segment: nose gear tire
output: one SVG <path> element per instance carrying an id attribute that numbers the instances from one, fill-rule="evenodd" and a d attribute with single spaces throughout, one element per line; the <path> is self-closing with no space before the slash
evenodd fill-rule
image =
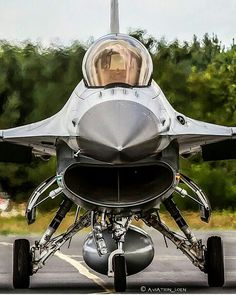
<path id="1" fill-rule="evenodd" d="M 115 255 L 113 259 L 114 280 L 114 287 L 116 292 L 124 292 L 126 289 L 126 264 L 125 257 L 122 255 Z"/>

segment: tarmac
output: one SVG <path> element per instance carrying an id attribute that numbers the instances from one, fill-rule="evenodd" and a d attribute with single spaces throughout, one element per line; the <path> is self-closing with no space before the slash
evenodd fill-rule
<path id="1" fill-rule="evenodd" d="M 151 265 L 138 274 L 127 277 L 127 293 L 183 294 L 209 293 L 232 294 L 236 294 L 236 231 L 217 231 L 205 232 L 195 231 L 196 236 L 203 239 L 204 244 L 208 236 L 217 235 L 222 237 L 224 244 L 225 268 L 225 284 L 223 288 L 209 288 L 207 284 L 207 275 L 203 273 L 197 268 L 169 241 L 167 249 L 162 236 L 162 235 L 153 229 L 147 229 L 152 238 L 155 246 L 155 256 Z M 82 251 L 82 244 L 86 234 L 76 235 L 73 240 L 69 249 L 66 245 L 53 257 L 48 260 L 44 268 L 32 277 L 30 288 L 26 290 L 14 290 L 12 286 L 12 245 L 15 239 L 20 237 L 8 236 L 0 236 L 0 293 L 18 293 L 22 294 L 29 293 L 68 293 L 84 294 L 97 293 L 114 293 L 113 284 L 113 279 L 97 273 L 93 271 L 83 262 Z M 30 237 L 32 242 L 38 238 Z"/>

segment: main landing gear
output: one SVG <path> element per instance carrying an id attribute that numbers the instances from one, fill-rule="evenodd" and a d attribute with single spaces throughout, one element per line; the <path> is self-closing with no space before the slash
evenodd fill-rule
<path id="1" fill-rule="evenodd" d="M 14 288 L 19 289 L 28 288 L 30 285 L 30 276 L 34 274 L 45 265 L 45 262 L 68 241 L 78 232 L 84 228 L 90 226 L 91 222 L 91 211 L 87 211 L 78 219 L 78 215 L 75 221 L 69 228 L 66 232 L 55 237 L 52 237 L 58 227 L 65 216 L 72 206 L 72 202 L 66 198 L 61 204 L 59 209 L 40 241 L 36 241 L 34 245 L 30 249 L 30 244 L 28 240 L 23 239 L 15 240 L 13 251 L 13 284 Z"/>
<path id="2" fill-rule="evenodd" d="M 224 264 L 223 247 L 222 243 L 221 238 L 216 236 L 211 236 L 213 237 L 208 238 L 207 245 L 207 249 L 205 253 L 205 259 L 206 259 L 205 263 L 206 271 L 208 275 L 208 283 L 210 287 L 222 287 L 224 284 Z"/>
<path id="3" fill-rule="evenodd" d="M 94 213 L 90 211 L 85 212 L 82 216 L 78 218 L 78 213 L 75 221 L 66 232 L 55 237 L 53 235 L 64 217 L 71 207 L 71 201 L 65 198 L 55 216 L 40 241 L 36 241 L 34 245 L 30 248 L 29 241 L 24 239 L 16 240 L 14 244 L 13 275 L 13 286 L 17 289 L 28 288 L 30 285 L 30 276 L 34 274 L 45 265 L 45 262 L 68 241 L 78 232 L 84 228 L 88 227 L 92 224 L 96 244 L 98 252 L 105 255 L 107 250 L 106 245 L 101 233 L 103 225 L 98 223 L 94 217 Z M 126 260 L 124 254 L 123 246 L 125 241 L 125 236 L 131 221 L 131 217 L 117 217 L 113 216 L 110 225 L 111 234 L 118 248 L 109 254 L 108 263 L 108 276 L 114 278 L 114 287 L 116 292 L 124 292 L 126 289 L 126 275 L 127 277 Z"/>
<path id="4" fill-rule="evenodd" d="M 30 275 L 32 275 L 32 258 L 30 252 L 30 244 L 28 240 L 24 239 L 17 239 L 19 240 L 15 240 L 13 248 L 13 284 L 14 288 L 18 288 L 20 289 L 24 288 L 28 288 L 30 284 Z"/>
<path id="5" fill-rule="evenodd" d="M 175 220 L 179 227 L 182 231 L 184 233 L 185 237 L 179 235 L 172 231 L 161 221 L 158 210 L 151 210 L 142 220 L 149 226 L 151 226 L 157 230 L 177 246 L 177 248 L 181 250 L 183 254 L 187 256 L 192 262 L 192 263 L 208 276 L 208 283 L 209 287 L 223 287 L 224 283 L 224 264 L 223 247 L 222 242 L 220 237 L 214 236 L 208 238 L 207 243 L 207 247 L 202 244 L 202 240 L 198 240 L 195 236 L 190 230 L 186 222 L 178 210 L 171 198 L 165 201 L 164 203 L 167 209 Z"/>

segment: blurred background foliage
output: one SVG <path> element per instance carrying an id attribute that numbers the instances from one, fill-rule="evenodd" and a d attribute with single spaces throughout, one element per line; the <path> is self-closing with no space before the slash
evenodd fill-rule
<path id="1" fill-rule="evenodd" d="M 154 66 L 153 78 L 158 83 L 173 106 L 176 110 L 196 119 L 228 126 L 236 126 L 236 47 L 234 43 L 226 50 L 215 35 L 211 36 L 207 34 L 200 41 L 195 35 L 191 42 L 180 42 L 176 40 L 170 43 L 164 39 L 158 40 L 149 35 L 143 30 L 135 30 L 129 34 L 138 39 L 145 45 L 152 55 Z M 57 48 L 53 47 L 46 49 L 28 42 L 18 45 L 12 45 L 5 41 L 0 41 L 0 129 L 9 128 L 41 120 L 54 114 L 61 109 L 78 83 L 82 78 L 82 60 L 87 48 L 82 44 L 76 42 L 69 47 Z M 236 206 L 236 161 L 202 162 L 201 156 L 181 161 L 181 171 L 196 181 L 208 195 L 214 209 L 227 209 L 234 210 Z M 56 161 L 52 158 L 48 163 L 36 159 L 30 166 L 0 163 L 0 184 L 3 190 L 9 192 L 13 199 L 18 202 L 26 201 L 34 188 L 42 181 L 55 173 Z M 197 209 L 192 203 L 183 201 L 179 205 L 184 209 Z"/>

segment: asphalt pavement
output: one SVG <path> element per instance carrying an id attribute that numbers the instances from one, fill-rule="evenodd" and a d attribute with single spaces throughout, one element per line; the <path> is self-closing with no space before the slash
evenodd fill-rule
<path id="1" fill-rule="evenodd" d="M 151 265 L 142 272 L 127 278 L 127 293 L 164 293 L 168 294 L 172 293 L 176 294 L 211 293 L 236 293 L 236 231 L 219 231 L 203 232 L 195 231 L 196 236 L 203 239 L 205 243 L 208 236 L 215 235 L 221 236 L 224 242 L 225 270 L 225 276 L 226 280 L 224 288 L 209 288 L 207 284 L 207 276 L 194 266 L 191 263 L 176 247 L 169 242 L 167 249 L 162 236 L 154 230 L 147 229 L 152 238 L 155 246 L 155 257 Z M 68 249 L 66 244 L 54 257 L 47 261 L 45 267 L 32 277 L 30 289 L 26 290 L 14 290 L 12 286 L 12 244 L 17 237 L 9 236 L 11 237 L 0 236 L 0 293 L 70 293 L 113 293 L 113 279 L 97 273 L 93 271 L 83 262 L 82 253 L 82 246 L 85 234 L 78 235 L 72 241 L 70 248 Z M 31 241 L 37 238 L 31 237 Z"/>

